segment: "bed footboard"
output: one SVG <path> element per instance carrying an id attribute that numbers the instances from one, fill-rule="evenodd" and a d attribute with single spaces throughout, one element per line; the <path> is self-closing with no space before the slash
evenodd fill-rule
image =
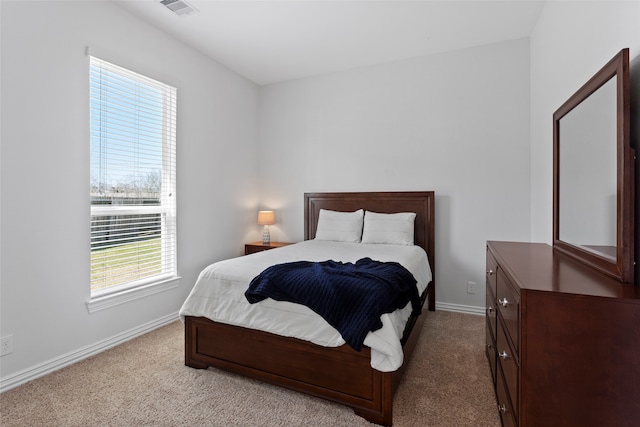
<path id="1" fill-rule="evenodd" d="M 370 366 L 371 349 L 365 346 L 359 353 L 347 345 L 339 347 L 324 347 L 302 340 L 215 322 L 201 317 L 185 316 L 185 365 L 202 370 L 210 366 L 336 402 L 350 407 L 359 415 L 371 422 L 388 426 L 392 424 L 393 395 L 407 366 L 420 334 L 426 314 L 411 318 L 403 342 L 404 364 L 396 372 L 380 372 Z"/>
<path id="2" fill-rule="evenodd" d="M 222 369 L 350 406 L 360 415 L 373 422 L 390 426 L 391 420 L 392 375 L 374 370 L 370 366 L 370 348 L 365 348 L 360 352 L 356 352 L 346 345 L 336 348 L 326 348 L 301 340 L 214 322 L 201 317 L 185 317 L 186 366 L 203 369 L 210 366 Z"/>

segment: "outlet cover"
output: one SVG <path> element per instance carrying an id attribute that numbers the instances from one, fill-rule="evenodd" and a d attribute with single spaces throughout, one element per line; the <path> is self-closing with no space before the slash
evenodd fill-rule
<path id="1" fill-rule="evenodd" d="M 475 294 L 476 292 L 476 282 L 471 282 L 470 280 L 467 284 L 467 293 L 471 294 Z"/>
<path id="2" fill-rule="evenodd" d="M 0 338 L 0 356 L 5 356 L 3 355 L 9 354 L 13 352 L 13 335 L 7 335 L 7 336 Z"/>

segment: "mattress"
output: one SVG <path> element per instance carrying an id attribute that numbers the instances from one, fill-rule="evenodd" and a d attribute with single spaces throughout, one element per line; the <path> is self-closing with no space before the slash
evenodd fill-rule
<path id="1" fill-rule="evenodd" d="M 183 321 L 185 316 L 204 317 L 217 322 L 255 329 L 280 335 L 306 340 L 325 347 L 335 347 L 346 344 L 340 333 L 317 314 L 305 306 L 293 303 L 268 299 L 256 304 L 249 304 L 244 295 L 251 280 L 269 266 L 276 264 L 295 261 L 323 261 L 330 260 L 350 262 L 366 257 L 379 261 L 397 261 L 414 275 L 420 295 L 425 290 L 432 277 L 426 252 L 419 246 L 350 243 L 314 240 L 309 240 L 287 246 L 221 261 L 210 265 L 201 272 L 190 294 L 180 310 L 180 316 Z M 368 334 L 363 344 L 371 348 L 371 367 L 383 372 L 395 371 L 403 364 L 403 357 L 401 340 L 405 325 L 411 313 L 411 303 L 403 308 L 381 316 L 383 327 Z"/>

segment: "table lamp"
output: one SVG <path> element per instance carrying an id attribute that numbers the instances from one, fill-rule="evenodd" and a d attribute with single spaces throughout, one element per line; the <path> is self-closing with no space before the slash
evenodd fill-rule
<path id="1" fill-rule="evenodd" d="M 262 241 L 263 245 L 268 245 L 270 242 L 270 235 L 269 231 L 268 226 L 275 223 L 274 211 L 259 211 L 258 216 L 258 225 L 264 225 L 262 237 Z"/>

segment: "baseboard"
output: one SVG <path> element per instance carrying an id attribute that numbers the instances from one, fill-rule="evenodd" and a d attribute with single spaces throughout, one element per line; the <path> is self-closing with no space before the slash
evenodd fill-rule
<path id="1" fill-rule="evenodd" d="M 35 366 L 4 377 L 0 379 L 0 392 L 6 391 L 80 361 L 104 351 L 163 326 L 173 322 L 179 319 L 178 311 L 171 314 L 129 330 L 107 339 L 56 358 Z"/>
<path id="2" fill-rule="evenodd" d="M 436 310 L 449 311 L 476 315 L 480 315 L 484 316 L 486 313 L 485 307 L 472 306 L 440 302 L 436 301 Z"/>

